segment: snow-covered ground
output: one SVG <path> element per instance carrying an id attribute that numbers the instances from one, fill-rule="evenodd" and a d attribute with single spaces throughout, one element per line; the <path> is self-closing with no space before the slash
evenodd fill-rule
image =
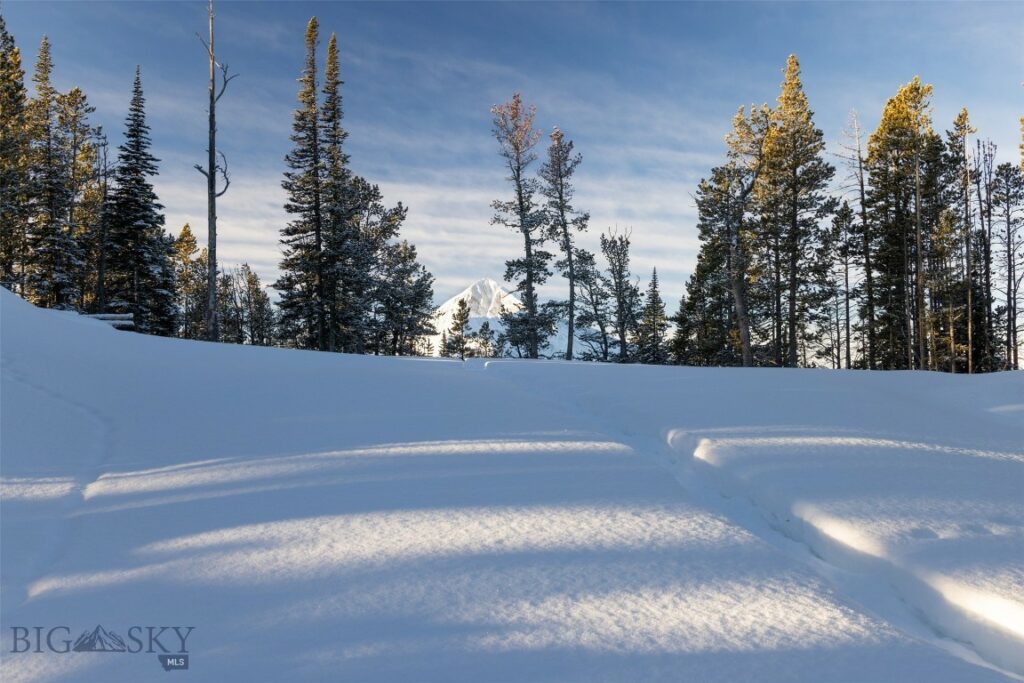
<path id="1" fill-rule="evenodd" d="M 1002 681 L 1024 675 L 1024 373 L 959 378 L 932 374 L 668 368 L 547 362 L 366 358 L 139 337 L 69 314 L 37 310 L 0 289 L 0 514 L 1 679 L 39 680 L 354 681 Z M 52 650 L 86 633 L 88 642 L 145 646 L 142 652 L 51 652 L 45 636 L 57 626 Z M 189 671 L 166 673 L 157 659 L 160 645 L 189 655 Z M 40 653 L 13 637 L 41 626 Z M 173 627 L 150 649 L 146 628 Z"/>

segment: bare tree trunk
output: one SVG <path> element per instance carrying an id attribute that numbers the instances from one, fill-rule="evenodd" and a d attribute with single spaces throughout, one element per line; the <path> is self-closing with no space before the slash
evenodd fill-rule
<path id="1" fill-rule="evenodd" d="M 862 150 L 859 123 L 854 114 L 853 122 L 856 145 L 857 177 L 859 193 L 859 204 L 862 233 L 862 244 L 865 280 L 865 309 L 866 317 L 865 324 L 867 340 L 867 367 L 872 370 L 876 368 L 875 344 L 875 306 L 870 237 L 870 231 L 866 208 L 866 193 L 864 171 L 864 160 Z"/>
<path id="2" fill-rule="evenodd" d="M 967 135 L 965 131 L 963 146 L 965 158 L 964 177 L 964 226 L 966 237 L 965 247 L 966 251 L 966 304 L 967 346 L 967 374 L 973 374 L 973 278 L 972 243 L 970 212 L 970 168 L 968 155 Z"/>
<path id="3" fill-rule="evenodd" d="M 215 57 L 214 40 L 214 21 L 213 0 L 208 1 L 208 42 L 199 37 L 206 49 L 209 63 L 208 106 L 208 154 L 207 165 L 205 169 L 198 164 L 194 167 L 207 178 L 208 242 L 207 305 L 205 325 L 207 341 L 219 341 L 220 335 L 218 308 L 217 275 L 218 271 L 217 248 L 217 225 L 216 200 L 226 192 L 230 183 L 227 167 L 226 158 L 220 153 L 222 163 L 218 163 L 218 154 L 216 146 L 216 104 L 222 96 L 229 81 L 235 76 L 229 76 L 227 65 L 218 64 Z M 226 183 L 221 191 L 217 191 L 217 178 L 219 172 Z M 218 68 L 222 76 L 222 81 L 218 91 L 216 76 Z"/>
<path id="4" fill-rule="evenodd" d="M 777 367 L 782 367 L 784 363 L 783 358 L 783 334 L 782 297 L 781 248 L 779 237 L 776 233 L 773 237 L 773 290 L 774 319 L 773 323 L 775 363 Z"/>
<path id="5" fill-rule="evenodd" d="M 208 295 L 206 317 L 206 334 L 209 341 L 219 341 L 219 317 L 217 313 L 217 273 L 216 192 L 216 82 L 214 42 L 214 23 L 213 0 L 210 0 L 208 13 L 209 25 L 209 84 L 208 137 L 207 193 L 208 203 Z"/>
<path id="6" fill-rule="evenodd" d="M 521 174 L 523 165 L 520 163 L 514 171 L 518 210 L 520 224 L 524 238 L 524 246 L 525 258 L 528 265 L 526 272 L 526 303 L 530 323 L 527 336 L 527 356 L 533 360 L 539 357 L 539 342 L 537 332 L 537 312 L 535 288 L 534 284 L 533 249 L 529 212 L 523 190 Z"/>
<path id="7" fill-rule="evenodd" d="M 575 305 L 575 276 L 573 256 L 571 245 L 567 250 L 567 262 L 569 278 L 568 326 L 568 337 L 566 355 L 566 360 L 573 360 L 574 329 Z"/>
<path id="8" fill-rule="evenodd" d="M 1004 208 L 1004 212 L 1006 223 L 1006 255 L 1007 267 L 1006 308 L 1006 364 L 1008 369 L 1017 369 L 1016 346 L 1016 330 L 1017 326 L 1016 313 L 1016 289 L 1015 285 L 1016 279 L 1016 240 L 1010 203 L 1008 201 Z"/>
<path id="9" fill-rule="evenodd" d="M 913 294 L 910 267 L 910 259 L 907 229 L 901 229 L 902 265 L 903 271 L 901 280 L 903 288 L 902 297 L 904 317 L 904 328 L 907 369 L 914 369 L 914 331 L 911 298 Z M 896 211 L 897 216 L 902 215 L 902 211 Z M 906 207 L 898 204 L 901 209 Z"/>
<path id="10" fill-rule="evenodd" d="M 844 300 L 845 310 L 844 314 L 845 330 L 845 360 L 847 369 L 852 368 L 851 355 L 851 330 L 850 307 L 849 263 L 848 251 L 844 256 L 843 262 L 844 266 Z"/>
<path id="11" fill-rule="evenodd" d="M 955 335 L 955 322 L 953 310 L 953 302 L 951 301 L 947 305 L 948 311 L 949 343 L 950 365 L 950 370 L 951 374 L 956 374 L 956 358 Z"/>
<path id="12" fill-rule="evenodd" d="M 925 304 L 925 291 L 923 257 L 923 246 L 921 216 L 920 154 L 915 153 L 915 257 L 915 292 L 916 328 L 918 347 L 917 367 L 923 370 L 926 366 L 926 338 L 927 332 L 925 320 L 926 313 Z"/>
<path id="13" fill-rule="evenodd" d="M 798 287 L 798 277 L 797 273 L 800 242 L 799 235 L 799 221 L 797 200 L 794 196 L 791 210 L 788 246 L 789 271 L 788 276 L 788 304 L 787 327 L 788 340 L 787 367 L 797 367 L 798 363 L 797 307 Z"/>
<path id="14" fill-rule="evenodd" d="M 98 249 L 98 262 L 97 273 L 96 310 L 100 313 L 106 312 L 106 268 L 107 246 L 108 214 L 107 209 L 109 181 L 108 146 L 106 139 L 102 137 L 100 145 L 101 202 L 100 213 L 100 231 Z"/>
<path id="15" fill-rule="evenodd" d="M 983 265 L 985 316 L 985 339 L 986 363 L 990 363 L 994 355 L 993 339 L 994 335 L 994 328 L 992 312 L 992 220 L 991 200 L 992 172 L 992 154 L 991 143 L 978 140 L 976 143 L 978 155 L 975 162 L 976 166 L 975 184 L 977 195 L 979 219 L 983 237 L 983 252 L 981 256 Z M 996 369 L 990 366 L 989 370 Z"/>
<path id="16" fill-rule="evenodd" d="M 749 316 L 747 310 L 744 275 L 742 267 L 736 266 L 735 251 L 731 271 L 731 282 L 741 343 L 742 362 L 744 367 L 751 367 L 753 363 L 751 345 Z"/>

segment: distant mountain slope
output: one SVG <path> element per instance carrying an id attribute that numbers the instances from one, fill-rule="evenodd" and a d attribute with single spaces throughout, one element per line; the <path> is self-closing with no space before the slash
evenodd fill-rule
<path id="1" fill-rule="evenodd" d="M 443 334 L 450 330 L 459 301 L 464 299 L 468 301 L 470 310 L 470 329 L 474 331 L 486 320 L 497 335 L 504 329 L 500 319 L 502 308 L 512 311 L 522 310 L 525 306 L 516 295 L 508 291 L 498 282 L 489 277 L 480 279 L 439 306 L 434 321 L 437 332 L 435 336 L 429 337 L 435 356 L 439 355 Z M 548 346 L 541 351 L 541 356 L 547 358 L 563 357 L 568 337 L 567 327 L 564 321 L 559 321 L 555 332 L 548 340 Z"/>
<path id="2" fill-rule="evenodd" d="M 478 329 L 483 320 L 489 320 L 492 328 L 501 331 L 500 318 L 502 310 L 517 311 L 524 307 L 523 303 L 513 294 L 505 290 L 500 283 L 491 278 L 481 278 L 461 292 L 450 298 L 438 307 L 434 322 L 438 334 L 430 338 L 435 354 L 439 356 L 442 334 L 450 330 L 460 301 L 467 300 L 470 310 L 470 324 L 472 329 Z"/>

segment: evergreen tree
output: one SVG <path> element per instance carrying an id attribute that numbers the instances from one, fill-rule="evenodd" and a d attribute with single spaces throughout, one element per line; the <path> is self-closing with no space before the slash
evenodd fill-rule
<path id="1" fill-rule="evenodd" d="M 273 343 L 274 313 L 270 299 L 263 286 L 258 276 L 247 263 L 243 263 L 237 271 L 239 299 L 244 315 L 245 343 L 260 346 L 269 346 Z"/>
<path id="2" fill-rule="evenodd" d="M 322 186 L 324 178 L 324 163 L 321 146 L 321 131 L 318 120 L 318 78 L 316 58 L 319 29 L 318 20 L 314 16 L 308 23 L 305 37 L 306 59 L 300 80 L 299 108 L 295 111 L 291 139 L 294 146 L 285 158 L 288 168 L 282 185 L 288 194 L 285 210 L 294 217 L 280 232 L 284 253 L 280 265 L 281 275 L 274 287 L 279 290 L 280 324 L 285 343 L 300 348 L 324 350 L 328 349 L 323 252 L 324 225 L 322 201 Z"/>
<path id="3" fill-rule="evenodd" d="M 610 332 L 612 316 L 611 297 L 607 280 L 597 267 L 594 255 L 586 250 L 577 248 L 575 258 L 575 275 L 579 286 L 577 318 L 575 328 L 577 336 L 586 349 L 580 358 L 609 362 L 612 343 Z"/>
<path id="4" fill-rule="evenodd" d="M 1005 368 L 1010 369 L 1019 369 L 1019 333 L 1018 312 L 1024 269 L 1020 266 L 1024 257 L 1024 237 L 1021 233 L 1021 224 L 1024 220 L 1024 169 L 1009 163 L 1003 163 L 998 166 L 995 172 L 993 187 L 993 202 L 999 227 L 998 231 L 1004 279 L 1003 293 L 1005 297 Z"/>
<path id="5" fill-rule="evenodd" d="M 81 303 L 81 292 L 77 290 L 78 276 L 84 265 L 83 254 L 79 248 L 68 220 L 72 199 L 69 184 L 71 161 L 68 157 L 67 141 L 60 120 L 61 96 L 50 82 L 53 68 L 48 39 L 43 37 L 34 75 L 36 97 L 30 102 L 28 119 L 31 138 L 29 169 L 31 198 L 31 216 L 28 237 L 28 264 L 25 287 L 30 300 L 37 305 L 51 308 L 74 309 Z"/>
<path id="6" fill-rule="evenodd" d="M 677 314 L 675 337 L 673 343 L 678 361 L 697 366 L 721 366 L 738 365 L 742 363 L 740 340 L 734 308 L 735 301 L 731 283 L 730 250 L 723 239 L 722 225 L 717 216 L 720 196 L 710 181 L 704 180 L 698 190 L 700 212 L 698 225 L 700 245 L 695 267 L 687 283 L 681 314 Z"/>
<path id="7" fill-rule="evenodd" d="M 2 15 L 0 15 L 0 122 L 0 285 L 24 296 L 23 275 L 27 259 L 26 228 L 29 214 L 28 179 L 29 142 L 28 103 L 20 51 L 13 38 L 8 32 Z"/>
<path id="8" fill-rule="evenodd" d="M 204 339 L 206 335 L 205 322 L 207 301 L 207 253 L 205 249 L 200 252 L 197 241 L 189 224 L 185 224 L 175 242 L 174 268 L 176 275 L 178 299 L 177 304 L 180 315 L 177 336 L 187 339 Z"/>
<path id="9" fill-rule="evenodd" d="M 466 299 L 459 299 L 447 339 L 450 355 L 464 360 L 466 356 L 467 346 L 467 341 L 469 333 L 469 324 L 470 310 Z"/>
<path id="10" fill-rule="evenodd" d="M 229 343 L 268 346 L 272 343 L 274 318 L 271 302 L 258 277 L 247 263 L 238 267 L 229 269 L 218 276 L 218 304 L 217 319 L 222 333 L 221 341 Z M 205 331 L 200 331 L 200 338 L 205 338 Z M 205 249 L 202 258 L 205 266 Z M 205 270 L 202 274 L 205 279 Z"/>
<path id="11" fill-rule="evenodd" d="M 408 260 L 396 262 L 391 240 L 397 238 L 408 211 L 401 203 L 389 208 L 385 206 L 379 187 L 358 176 L 353 176 L 348 191 L 351 215 L 348 227 L 342 229 L 343 240 L 336 243 L 333 262 L 337 276 L 335 280 L 335 300 L 337 315 L 335 322 L 339 349 L 351 353 L 365 353 L 375 334 L 372 321 L 375 308 L 381 300 L 393 297 L 388 293 L 389 281 L 387 264 L 392 263 L 401 269 L 413 266 Z"/>
<path id="12" fill-rule="evenodd" d="M 107 274 L 110 250 L 110 220 L 113 208 L 112 181 L 114 166 L 110 161 L 108 140 L 101 129 L 96 128 L 96 145 L 95 190 L 98 216 L 94 226 L 94 232 L 88 243 L 90 272 L 96 274 L 90 288 L 93 292 L 89 309 L 93 313 L 106 311 L 107 307 Z"/>
<path id="13" fill-rule="evenodd" d="M 642 302 L 638 286 L 632 279 L 630 268 L 630 233 L 619 234 L 611 230 L 606 234 L 602 234 L 600 240 L 602 252 L 608 264 L 608 273 L 607 280 L 612 301 L 612 325 L 615 337 L 612 343 L 618 349 L 617 362 L 630 362 L 633 358 L 635 350 L 631 342 L 636 334 Z"/>
<path id="14" fill-rule="evenodd" d="M 800 79 L 800 66 L 794 54 L 788 60 L 778 104 L 771 115 L 771 125 L 765 140 L 765 167 L 759 178 L 757 189 L 758 201 L 771 205 L 768 212 L 777 223 L 775 229 L 782 258 L 777 260 L 781 266 L 780 280 L 785 289 L 786 308 L 785 315 L 786 352 L 783 358 L 784 364 L 794 368 L 798 363 L 798 346 L 801 321 L 799 310 L 814 308 L 817 303 L 806 275 L 817 236 L 818 222 L 832 210 L 833 202 L 824 193 L 834 173 L 834 168 L 824 160 L 824 133 L 814 125 L 813 116 Z"/>
<path id="15" fill-rule="evenodd" d="M 145 106 L 140 73 L 137 68 L 123 144 L 119 146 L 119 156 L 109 217 L 108 260 L 107 273 L 108 309 L 114 312 L 131 312 L 134 316 L 136 329 L 142 332 L 163 335 L 174 334 L 177 314 L 174 269 L 174 240 L 165 234 L 162 209 L 149 178 L 157 174 L 157 160 L 150 152 L 149 130 L 145 117 Z"/>
<path id="16" fill-rule="evenodd" d="M 638 325 L 637 340 L 637 360 L 642 363 L 651 364 L 665 364 L 669 362 L 668 347 L 668 321 L 666 317 L 665 305 L 660 295 L 657 273 L 656 267 L 652 272 L 652 277 L 648 287 L 644 305 Z"/>
<path id="17" fill-rule="evenodd" d="M 568 335 L 565 357 L 568 361 L 573 359 L 573 346 L 575 334 L 577 277 L 575 259 L 574 232 L 587 230 L 589 214 L 576 211 L 572 205 L 574 190 L 571 179 L 582 160 L 582 155 L 573 153 L 574 146 L 572 140 L 566 140 L 563 133 L 556 127 L 551 135 L 551 144 L 548 149 L 548 160 L 541 166 L 540 175 L 543 182 L 541 191 L 546 199 L 548 237 L 560 246 L 562 257 L 555 265 L 567 280 L 569 287 L 569 296 L 566 307 Z"/>
<path id="18" fill-rule="evenodd" d="M 923 242 L 920 206 L 921 155 L 930 132 L 929 116 L 931 88 L 916 77 L 887 102 L 878 129 L 869 137 L 867 162 L 870 185 L 867 199 L 876 238 L 874 266 L 878 299 L 875 306 L 876 356 L 883 368 L 914 368 L 924 361 L 920 357 L 922 324 L 916 310 L 921 307 L 923 284 L 917 273 L 923 273 L 923 258 L 917 242 Z"/>
<path id="19" fill-rule="evenodd" d="M 379 197 L 370 197 L 365 183 L 355 184 L 344 147 L 348 134 L 342 126 L 343 116 L 339 56 L 336 37 L 333 33 L 329 41 L 323 91 L 324 98 L 320 113 L 320 125 L 325 167 L 323 186 L 325 227 L 323 249 L 325 306 L 327 313 L 328 349 L 355 352 L 363 351 L 366 336 L 365 325 L 369 315 L 369 295 L 373 288 L 372 277 L 373 245 L 362 239 L 359 230 L 359 213 L 370 208 L 359 204 L 376 201 Z"/>
<path id="20" fill-rule="evenodd" d="M 470 335 L 472 355 L 487 358 L 498 356 L 495 331 L 492 329 L 488 320 L 484 320 L 481 324 L 479 328 Z"/>
<path id="21" fill-rule="evenodd" d="M 390 355 L 416 355 L 423 338 L 436 333 L 432 323 L 434 311 L 433 304 L 433 277 L 418 261 L 415 247 L 404 241 L 385 245 L 379 260 L 379 271 L 373 294 L 374 318 L 368 331 L 373 340 L 368 346 L 374 353 Z M 398 208 L 404 218 L 404 209 L 400 204 Z"/>
<path id="22" fill-rule="evenodd" d="M 942 213 L 933 233 L 931 243 L 929 281 L 928 285 L 931 296 L 931 346 L 932 368 L 953 373 L 960 371 L 959 362 L 963 347 L 959 342 L 959 329 L 964 317 L 964 291 L 961 261 L 962 241 L 959 231 L 959 220 L 952 211 L 947 210 Z"/>
<path id="23" fill-rule="evenodd" d="M 728 273 L 743 366 L 754 365 L 753 326 L 749 304 L 750 277 L 752 270 L 752 255 L 756 246 L 756 228 L 760 221 L 760 209 L 754 203 L 754 191 L 767 167 L 766 147 L 772 124 L 772 112 L 765 104 L 758 108 L 752 107 L 748 115 L 742 106 L 733 118 L 733 131 L 726 136 L 727 152 L 727 164 L 712 170 L 711 178 L 699 185 L 697 201 L 700 220 L 719 233 L 719 238 L 728 251 L 725 263 Z"/>
<path id="24" fill-rule="evenodd" d="M 58 96 L 58 124 L 61 146 L 60 154 L 65 160 L 65 188 L 67 203 L 66 223 L 69 240 L 68 269 L 74 280 L 73 290 L 79 298 L 74 304 L 75 309 L 85 310 L 91 306 L 94 289 L 90 264 L 102 218 L 104 201 L 97 170 L 98 152 L 95 142 L 99 131 L 90 125 L 88 116 L 95 111 L 80 88 L 73 88 L 69 93 Z"/>
<path id="25" fill-rule="evenodd" d="M 492 107 L 491 112 L 494 117 L 494 134 L 499 144 L 500 153 L 509 172 L 508 179 L 512 185 L 514 197 L 508 201 L 495 200 L 492 205 L 496 213 L 491 223 L 505 226 L 519 232 L 524 242 L 524 256 L 506 262 L 505 280 L 516 283 L 515 292 L 520 294 L 524 304 L 523 310 L 503 314 L 503 324 L 513 346 L 523 349 L 525 357 L 536 358 L 554 329 L 555 321 L 549 310 L 541 310 L 536 290 L 552 274 L 548 265 L 553 255 L 540 249 L 546 239 L 543 232 L 544 214 L 535 204 L 534 196 L 538 189 L 538 182 L 526 175 L 528 168 L 536 159 L 534 148 L 539 140 L 539 133 L 533 126 L 536 108 L 524 106 L 519 93 L 515 93 L 511 101 Z"/>
<path id="26" fill-rule="evenodd" d="M 970 123 L 968 111 L 963 108 L 954 121 L 952 130 L 946 131 L 946 150 L 944 154 L 946 203 L 956 220 L 956 231 L 960 239 L 959 255 L 962 260 L 960 271 L 962 279 L 960 307 L 963 313 L 953 334 L 958 344 L 963 346 L 963 370 L 969 374 L 975 372 L 975 361 L 984 355 L 984 335 L 977 332 L 984 327 L 983 297 L 977 264 L 980 240 L 974 221 L 974 203 L 972 199 L 971 174 L 968 139 L 976 130 Z"/>
<path id="27" fill-rule="evenodd" d="M 447 332 L 442 330 L 442 335 L 439 352 L 440 356 L 445 357 L 451 357 L 451 352 L 450 345 L 447 338 Z"/>
<path id="28" fill-rule="evenodd" d="M 690 326 L 690 320 L 687 310 L 687 301 L 685 294 L 681 297 L 676 313 L 668 319 L 674 326 L 674 331 L 668 343 L 668 353 L 672 363 L 679 365 L 690 365 L 690 340 L 692 333 Z"/>
<path id="29" fill-rule="evenodd" d="M 238 269 L 232 269 L 220 272 L 217 281 L 218 292 L 217 297 L 218 309 L 216 313 L 220 334 L 220 340 L 227 343 L 244 344 L 246 340 L 246 310 L 242 302 L 240 275 Z"/>

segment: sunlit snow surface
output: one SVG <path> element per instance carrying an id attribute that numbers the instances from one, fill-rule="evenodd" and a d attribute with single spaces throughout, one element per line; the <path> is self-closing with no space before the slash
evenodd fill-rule
<path id="1" fill-rule="evenodd" d="M 197 681 L 997 681 L 1007 676 L 974 663 L 984 659 L 1009 669 L 1020 607 L 1023 515 L 1020 496 L 1024 426 L 1010 407 L 1024 403 L 1021 375 L 981 378 L 594 366 L 585 364 L 382 359 L 235 347 L 140 337 L 66 314 L 38 311 L 0 291 L 3 368 L 1 458 L 2 680 L 140 681 L 179 678 Z M 100 624 L 116 633 L 133 624 L 192 624 L 189 672 L 164 672 L 152 654 L 9 652 L 11 625 L 61 625 L 77 633 Z M 890 613 L 821 568 L 814 555 L 886 592 L 895 583 L 893 602 L 911 607 Z"/>

